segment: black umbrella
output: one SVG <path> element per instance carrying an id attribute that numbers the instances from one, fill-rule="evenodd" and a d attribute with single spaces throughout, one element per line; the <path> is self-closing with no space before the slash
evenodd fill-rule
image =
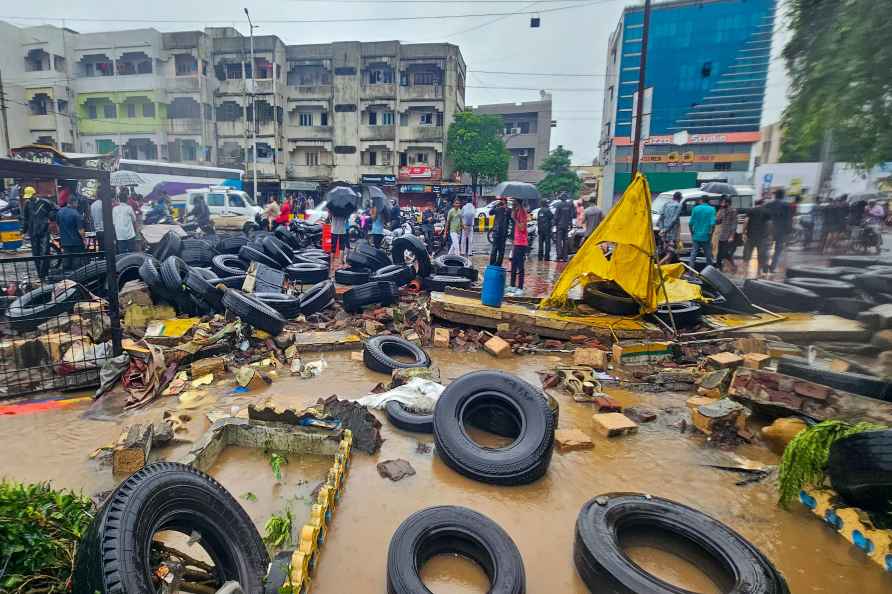
<path id="1" fill-rule="evenodd" d="M 343 186 L 339 186 L 333 188 L 326 193 L 324 197 L 328 209 L 333 215 L 345 217 L 357 210 L 360 201 L 360 197 L 353 189 Z"/>
<path id="2" fill-rule="evenodd" d="M 535 185 L 529 183 L 508 181 L 498 184 L 495 189 L 496 196 L 510 198 L 517 200 L 530 201 L 536 202 L 541 198 L 540 194 Z"/>
<path id="3" fill-rule="evenodd" d="M 700 188 L 703 192 L 723 195 L 733 196 L 737 195 L 737 190 L 730 184 L 723 182 L 708 182 Z"/>
<path id="4" fill-rule="evenodd" d="M 382 209 L 384 205 L 388 203 L 389 198 L 379 186 L 370 185 L 366 186 L 368 190 L 370 200 L 376 209 Z"/>

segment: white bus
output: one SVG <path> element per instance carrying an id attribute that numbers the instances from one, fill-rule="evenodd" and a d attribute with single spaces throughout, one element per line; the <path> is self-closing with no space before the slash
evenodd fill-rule
<path id="1" fill-rule="evenodd" d="M 243 170 L 155 161 L 120 159 L 117 170 L 135 172 L 144 182 L 133 187 L 136 192 L 148 199 L 154 199 L 164 190 L 174 203 L 185 203 L 187 190 L 202 189 L 213 187 L 224 187 L 242 191 Z"/>

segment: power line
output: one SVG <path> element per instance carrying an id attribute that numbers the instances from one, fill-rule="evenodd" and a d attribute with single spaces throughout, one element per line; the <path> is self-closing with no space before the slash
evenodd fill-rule
<path id="1" fill-rule="evenodd" d="M 316 24 L 335 23 L 412 21 L 496 17 L 503 17 L 519 15 L 536 15 L 571 10 L 599 3 L 593 0 L 588 2 L 578 3 L 566 6 L 530 11 L 476 13 L 450 15 L 393 16 L 377 17 L 336 18 L 324 19 L 290 19 L 286 18 L 271 20 L 258 20 L 254 22 L 265 24 Z M 167 24 L 186 23 L 232 24 L 233 19 L 204 19 L 160 18 L 143 19 L 123 18 L 66 17 L 62 19 L 56 19 L 44 17 L 24 16 L 0 16 L 0 19 L 12 20 L 47 21 L 62 20 L 74 22 L 113 23 L 135 23 L 142 24 L 163 23 Z"/>
<path id="2" fill-rule="evenodd" d="M 485 22 L 481 24 L 449 34 L 444 37 L 446 39 L 459 36 L 477 30 L 508 18 L 507 16 L 501 16 Z M 539 3 L 537 0 L 524 6 L 522 10 L 529 9 Z"/>

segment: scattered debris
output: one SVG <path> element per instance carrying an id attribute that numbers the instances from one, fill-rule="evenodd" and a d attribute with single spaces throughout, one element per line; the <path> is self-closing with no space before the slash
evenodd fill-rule
<path id="1" fill-rule="evenodd" d="M 401 459 L 395 459 L 378 463 L 376 467 L 379 474 L 382 478 L 387 478 L 395 482 L 400 480 L 408 476 L 412 476 L 416 474 L 415 470 L 407 460 Z"/>
<path id="2" fill-rule="evenodd" d="M 574 364 L 579 365 L 585 365 L 600 370 L 606 370 L 608 365 L 608 359 L 609 353 L 604 350 L 593 348 L 577 348 L 574 352 Z"/>
<path id="3" fill-rule="evenodd" d="M 743 364 L 743 359 L 742 357 L 731 352 L 721 352 L 707 356 L 707 362 L 714 367 L 722 369 L 738 367 Z"/>
<path id="4" fill-rule="evenodd" d="M 416 453 L 421 454 L 427 454 L 431 453 L 432 449 L 432 445 L 428 443 L 418 441 L 416 444 Z"/>
<path id="5" fill-rule="evenodd" d="M 498 336 L 494 336 L 486 341 L 483 346 L 486 351 L 491 355 L 497 358 L 504 358 L 512 356 L 511 344 Z"/>
<path id="6" fill-rule="evenodd" d="M 592 449 L 594 446 L 593 442 L 589 436 L 578 428 L 560 429 L 555 432 L 555 442 L 559 450 L 563 452 L 578 450 Z"/>
<path id="7" fill-rule="evenodd" d="M 622 412 L 633 421 L 639 424 L 648 423 L 655 421 L 657 417 L 657 412 L 649 408 L 639 407 L 626 407 Z"/>
<path id="8" fill-rule="evenodd" d="M 112 468 L 114 476 L 128 476 L 144 467 L 148 460 L 149 453 L 151 449 L 154 433 L 154 426 L 150 424 L 135 424 L 124 429 L 114 447 L 112 454 Z"/>
<path id="9" fill-rule="evenodd" d="M 433 346 L 439 348 L 449 348 L 450 342 L 450 333 L 449 329 L 438 327 L 434 329 L 433 342 Z"/>
<path id="10" fill-rule="evenodd" d="M 636 433 L 638 429 L 638 425 L 633 421 L 621 413 L 612 412 L 610 413 L 597 413 L 592 416 L 595 429 L 600 434 L 605 437 L 614 437 L 622 435 Z"/>

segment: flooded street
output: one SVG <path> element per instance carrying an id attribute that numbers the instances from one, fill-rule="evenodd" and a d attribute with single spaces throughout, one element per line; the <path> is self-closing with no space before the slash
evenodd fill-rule
<path id="1" fill-rule="evenodd" d="M 393 428 L 381 412 L 383 447 L 375 457 L 355 452 L 343 496 L 335 514 L 312 587 L 315 594 L 384 592 L 387 548 L 396 527 L 413 512 L 434 505 L 463 505 L 491 517 L 513 537 L 525 561 L 528 592 L 587 593 L 571 562 L 574 524 L 582 504 L 593 496 L 616 491 L 644 492 L 672 499 L 699 509 L 728 524 L 758 546 L 783 572 L 793 593 L 879 593 L 890 591 L 890 577 L 803 509 L 779 510 L 772 479 L 746 486 L 734 486 L 741 476 L 702 466 L 716 455 L 699 436 L 680 433 L 671 423 L 686 416 L 683 405 L 689 394 L 657 393 L 610 392 L 623 406 L 644 405 L 660 412 L 657 421 L 640 426 L 639 434 L 608 440 L 592 434 L 591 405 L 575 403 L 563 392 L 553 392 L 561 402 L 559 428 L 577 427 L 594 436 L 594 450 L 555 454 L 545 478 L 528 486 L 500 487 L 472 481 L 453 472 L 431 451 L 418 444 L 432 445 L 432 436 L 410 434 Z M 52 480 L 55 486 L 78 489 L 91 494 L 115 487 L 110 468 L 87 458 L 94 449 L 114 442 L 123 425 L 159 417 L 164 408 L 176 408 L 173 400 L 161 399 L 145 410 L 110 421 L 85 419 L 88 405 L 0 418 L 0 476 L 27 482 Z M 269 515 L 291 507 L 297 527 L 307 518 L 310 492 L 323 478 L 329 463 L 325 458 L 288 459 L 280 485 L 273 479 L 267 455 L 260 451 L 229 449 L 220 456 L 211 472 L 241 503 L 261 530 Z M 230 396 L 224 382 L 200 408 L 183 412 L 192 416 L 187 437 L 195 440 L 208 424 L 203 413 L 210 408 L 244 407 L 253 399 L 272 397 L 277 404 L 301 407 L 333 394 L 352 400 L 365 395 L 374 384 L 387 379 L 350 359 L 349 352 L 324 355 L 330 366 L 317 378 L 302 380 L 282 376 L 267 389 L 250 398 Z M 701 594 L 723 591 L 697 567 L 705 566 L 670 543 L 629 535 L 623 543 L 634 560 L 671 582 Z M 502 368 L 540 386 L 536 372 L 556 365 L 559 357 L 539 356 L 497 360 L 483 353 L 457 353 L 431 348 L 434 366 L 440 368 L 444 384 L 473 369 Z M 426 565 L 421 575 L 435 594 L 475 594 L 488 591 L 486 575 L 469 561 L 439 556 Z M 409 460 L 417 474 L 395 483 L 379 477 L 375 464 L 395 457 Z M 738 455 L 774 465 L 778 457 L 760 444 L 737 448 Z M 189 449 L 186 443 L 155 452 L 174 461 Z M 305 352 L 305 361 L 318 357 Z"/>

